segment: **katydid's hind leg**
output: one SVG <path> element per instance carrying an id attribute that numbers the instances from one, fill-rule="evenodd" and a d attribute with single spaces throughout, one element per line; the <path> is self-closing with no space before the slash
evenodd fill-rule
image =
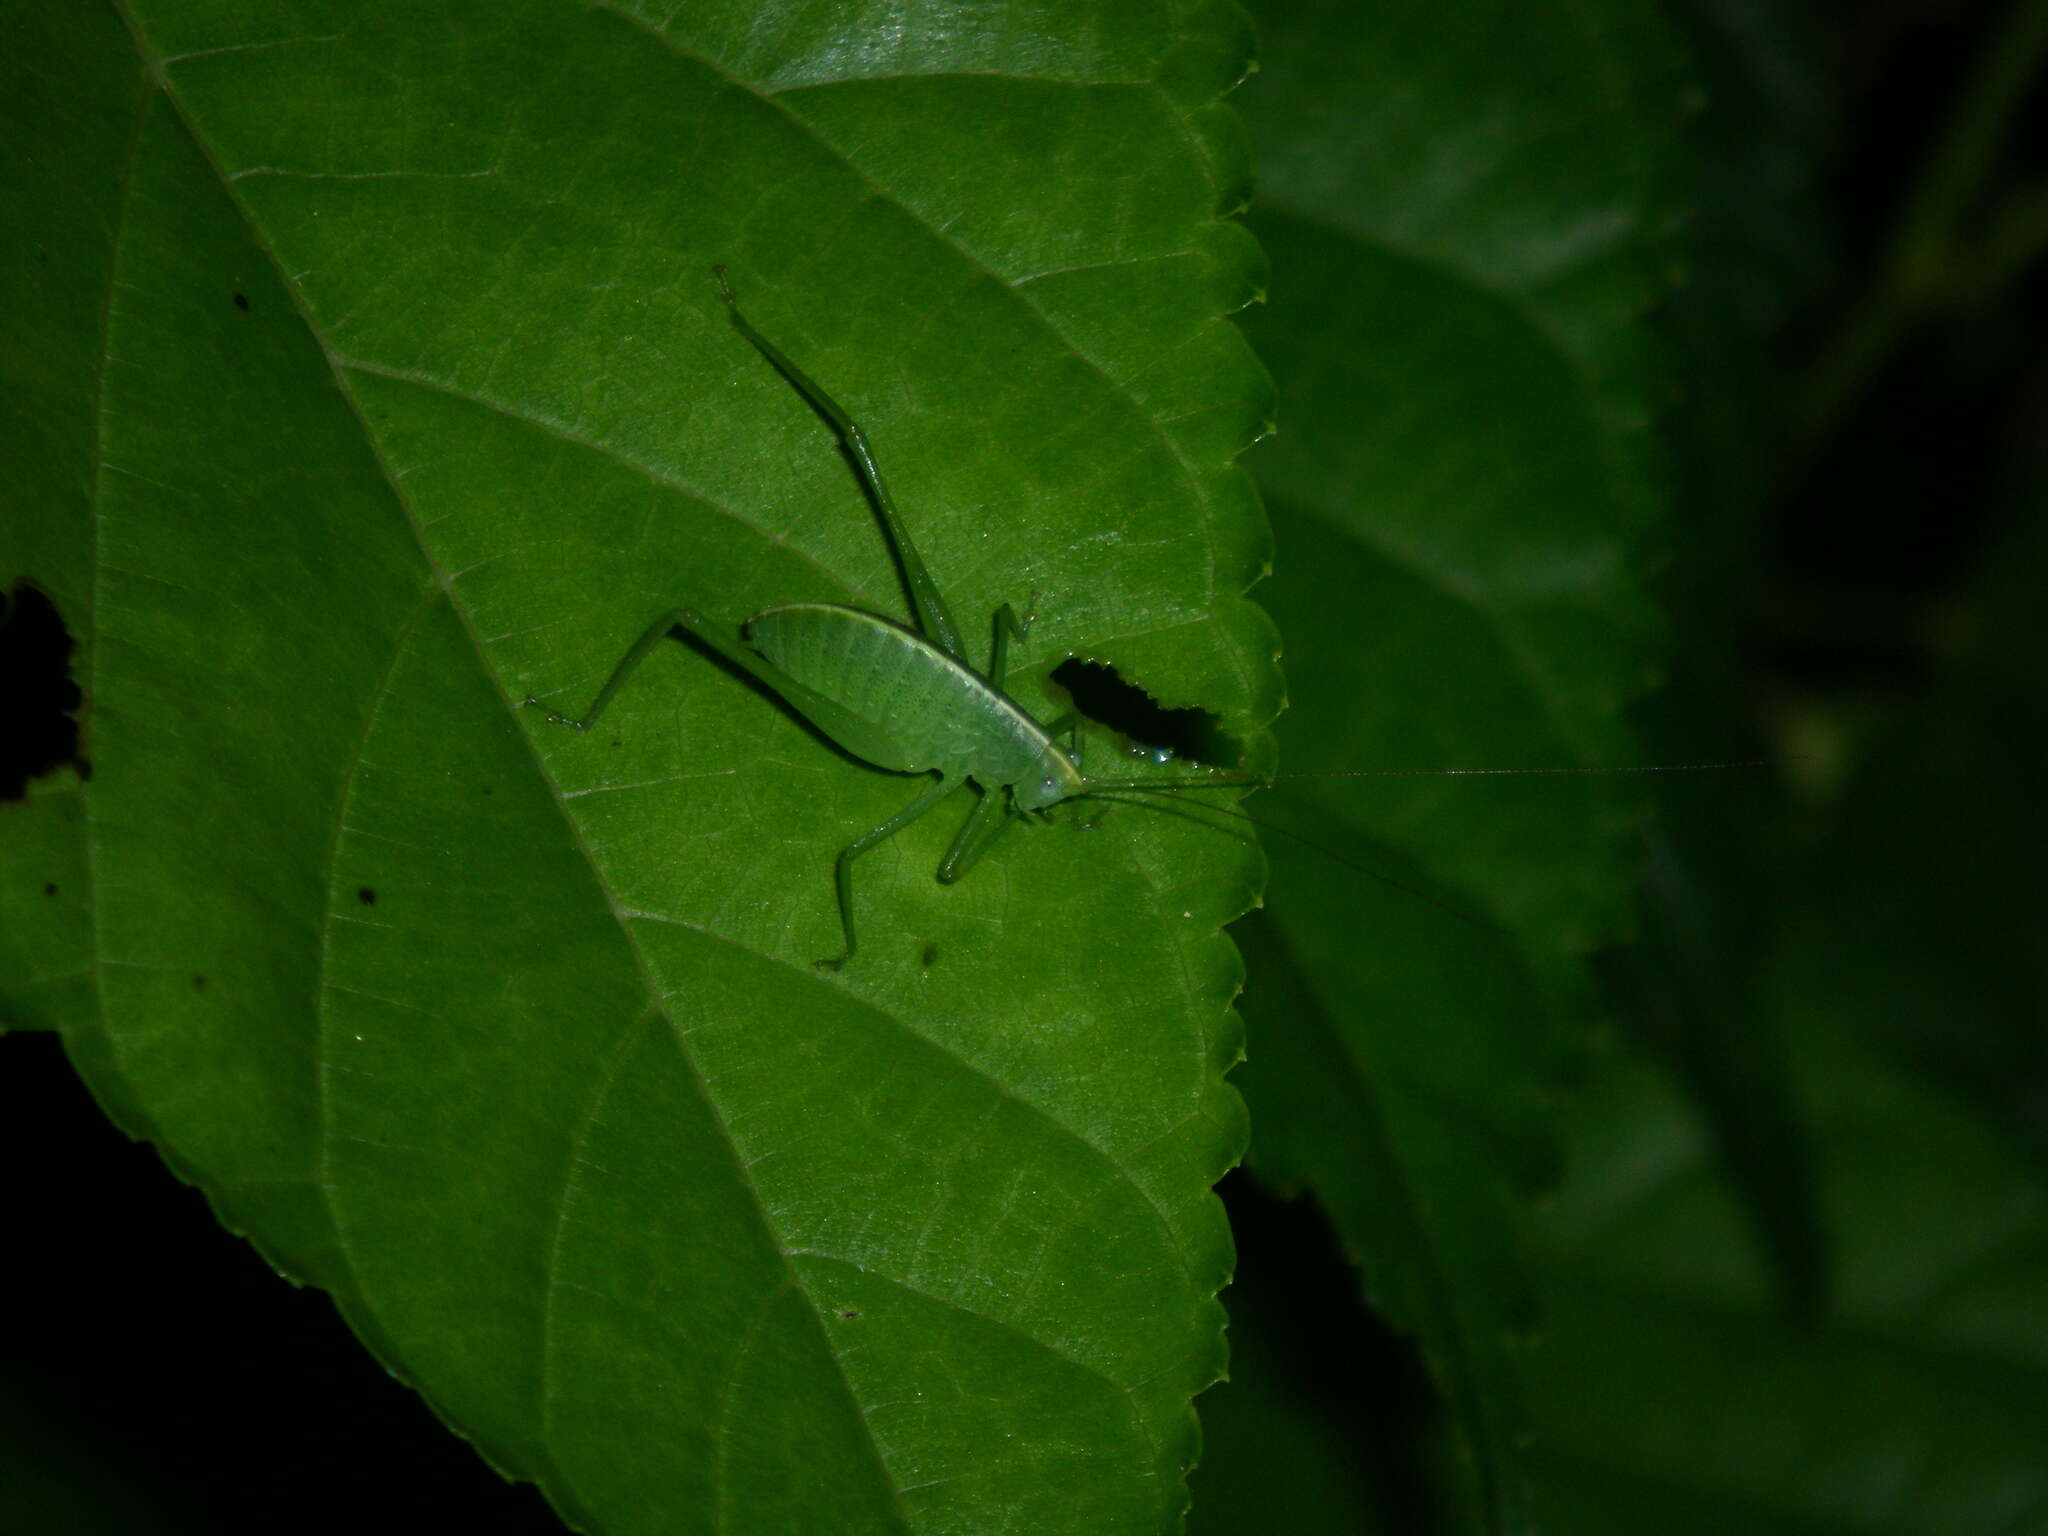
<path id="1" fill-rule="evenodd" d="M 593 725 L 631 674 L 663 639 L 679 629 L 688 631 L 690 635 L 730 665 L 752 677 L 824 726 L 833 708 L 829 700 L 821 700 L 756 653 L 688 607 L 679 607 L 666 613 L 638 639 L 612 673 L 585 716 L 576 718 L 550 712 L 549 722 L 567 724 L 582 732 Z M 537 707 L 540 701 L 530 696 L 525 703 Z"/>
<path id="2" fill-rule="evenodd" d="M 584 715 L 579 718 L 550 711 L 546 717 L 551 724 L 565 724 L 579 731 L 587 731 L 599 718 L 623 684 L 663 639 L 680 625 L 695 630 L 702 621 L 688 608 L 676 608 L 663 615 L 635 642 L 615 668 Z M 523 703 L 530 707 L 540 707 L 540 701 L 530 694 Z"/>
<path id="3" fill-rule="evenodd" d="M 896 834 L 928 812 L 959 787 L 958 783 L 941 778 L 924 791 L 898 814 L 843 849 L 835 861 L 835 886 L 846 949 L 839 956 L 813 962 L 820 969 L 837 970 L 852 958 L 857 946 L 855 923 L 853 914 L 852 861 Z"/>
<path id="4" fill-rule="evenodd" d="M 724 626 L 732 634 L 722 633 L 720 628 L 688 608 L 676 611 L 675 622 L 720 658 L 793 703 L 802 698 L 808 701 L 808 690 L 803 689 L 778 668 L 738 640 L 736 630 L 731 626 Z"/>
<path id="5" fill-rule="evenodd" d="M 861 428 L 830 395 L 742 316 L 722 265 L 714 268 L 732 326 L 751 344 L 824 416 L 846 446 L 883 522 L 885 534 L 906 581 L 918 629 L 925 639 L 965 666 L 969 665 L 961 636 L 940 591 L 923 562 L 894 503 Z"/>

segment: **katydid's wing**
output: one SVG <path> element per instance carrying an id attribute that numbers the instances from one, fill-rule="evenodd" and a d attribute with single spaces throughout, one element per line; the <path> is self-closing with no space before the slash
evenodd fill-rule
<path id="1" fill-rule="evenodd" d="M 874 614 L 834 604 L 783 605 L 753 616 L 746 627 L 749 641 L 826 713 L 812 719 L 849 750 L 881 765 L 908 771 L 937 770 L 952 780 L 970 776 L 987 789 L 1011 784 L 1036 771 L 1049 741 L 1042 729 L 1002 692 L 911 630 Z"/>
<path id="2" fill-rule="evenodd" d="M 843 749 L 871 765 L 898 772 L 919 772 L 937 765 L 919 759 L 883 721 L 851 709 L 839 699 L 810 687 L 751 644 L 756 627 L 768 615 L 755 615 L 739 639 L 726 638 L 719 625 L 687 613 L 681 621 L 696 638 L 729 663 L 757 680 Z"/>

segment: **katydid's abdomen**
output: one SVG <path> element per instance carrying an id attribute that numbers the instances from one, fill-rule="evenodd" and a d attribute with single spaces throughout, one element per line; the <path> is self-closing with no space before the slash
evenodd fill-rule
<path id="1" fill-rule="evenodd" d="M 1046 730 L 990 684 L 911 631 L 876 614 L 832 604 L 796 604 L 767 609 L 746 623 L 746 641 L 784 674 L 839 706 L 830 723 L 816 722 L 846 750 L 880 767 L 908 773 L 935 770 L 951 782 L 970 777 L 989 790 L 1039 776 L 1048 752 L 1059 752 Z"/>

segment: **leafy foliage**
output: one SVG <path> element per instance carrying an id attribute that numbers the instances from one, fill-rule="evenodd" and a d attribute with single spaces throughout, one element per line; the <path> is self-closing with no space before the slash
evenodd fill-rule
<path id="1" fill-rule="evenodd" d="M 1874 506 L 1924 473 L 1914 433 L 1852 435 L 1894 343 L 1943 307 L 1996 317 L 2048 230 L 2030 185 L 1990 208 L 2048 9 L 2017 5 L 1836 341 L 1793 388 L 1773 338 L 1836 292 L 1815 213 L 1825 114 L 1790 11 L 1734 1 L 1440 6 L 1181 0 L 639 5 L 130 0 L 25 13 L 0 68 L 0 155 L 24 216 L 5 226 L 0 585 L 68 626 L 81 736 L 0 815 L 0 1028 L 53 1032 L 10 1044 L 9 1104 L 37 1096 L 16 1064 L 57 1040 L 94 1096 L 284 1273 L 330 1292 L 356 1336 L 494 1465 L 594 1531 L 1172 1532 L 1191 1531 L 2014 1532 L 2047 1510 L 2038 1001 L 2041 470 L 2023 462 L 1982 522 L 2010 528 L 1942 597 L 1915 688 L 1877 702 L 1771 691 L 1803 802 L 1756 777 L 1403 777 L 1405 770 L 1587 766 L 1752 756 L 1759 527 L 1775 494 Z M 859 865 L 860 958 L 835 976 L 831 855 L 912 798 L 693 645 L 663 645 L 594 733 L 555 729 L 527 699 L 575 712 L 653 616 L 682 602 L 733 625 L 772 603 L 821 598 L 902 616 L 903 587 L 833 434 L 724 321 L 711 264 L 728 265 L 748 314 L 858 416 L 971 642 L 1000 602 L 1038 609 L 1012 685 L 1042 719 L 1113 675 L 1265 766 L 1285 640 L 1284 769 L 1389 775 L 1287 782 L 1250 807 L 1280 829 L 1265 908 L 1263 861 L 1239 822 L 1110 806 L 1012 836 L 961 885 L 932 882 L 953 818 L 922 822 Z M 171 1499 L 90 1481 L 120 1433 L 9 1369 L 0 1473 L 49 1524 L 182 1528 Z M 107 1376 L 131 1370 L 123 1307 L 56 1266 L 135 1272 L 200 1351 L 245 1323 L 174 1296 L 160 1256 L 51 1241 L 18 1310 L 78 1306 Z M 103 1195 L 37 1180 L 40 1202 L 104 1237 Z M 192 1460 L 160 1422 L 130 1466 Z M 1132 744 L 1095 729 L 1091 767 Z"/>
<path id="2" fill-rule="evenodd" d="M 1825 788 L 1847 745 L 1828 721 L 1791 740 L 1823 801 L 1803 817 L 1756 780 L 1701 780 L 1667 801 L 1644 849 L 1646 939 L 1618 958 L 1630 1037 L 1602 1040 L 1569 1107 L 1564 1189 L 1533 1216 L 1511 1197 L 1537 1159 L 1499 1134 L 1503 1103 L 1544 1081 L 1527 1028 L 1571 998 L 1568 892 L 1600 862 L 1497 854 L 1455 862 L 1464 821 L 1382 825 L 1347 798 L 1344 852 L 1507 923 L 1530 968 L 1518 1055 L 1460 1051 L 1489 1005 L 1479 958 L 1322 890 L 1293 914 L 1294 860 L 1276 848 L 1270 938 L 1248 940 L 1254 1170 L 1318 1194 L 1384 1315 L 1414 1336 L 1444 1388 L 1451 1432 L 1468 1446 L 1484 1524 L 1568 1530 L 2031 1530 L 2045 1505 L 2040 1477 L 2040 1189 L 2015 1150 L 2039 1147 L 2033 948 L 2017 931 L 2037 908 L 2033 821 L 2013 792 L 2038 756 L 2037 626 L 2011 601 L 2038 563 L 2039 534 L 1996 550 L 1996 589 L 1957 596 L 1948 686 L 1847 755 L 1869 758 L 1838 795 Z M 1310 440 L 1261 450 L 1283 564 L 1270 598 L 1309 720 L 1371 719 L 1407 675 L 1453 675 L 1456 628 L 1438 622 L 1392 666 L 1348 669 L 1355 647 L 1303 656 L 1302 636 L 1373 633 L 1378 590 L 1328 574 L 1386 522 L 1417 543 L 1375 493 L 1411 479 L 1430 396 L 1358 389 L 1411 334 L 1460 336 L 1449 311 L 1380 294 L 1367 329 L 1343 320 L 1396 239 L 1489 254 L 1486 217 L 1435 221 L 1401 203 L 1438 166 L 1520 207 L 1565 158 L 1554 128 L 1535 167 L 1486 179 L 1478 173 L 1559 68 L 1543 39 L 1507 31 L 1459 119 L 1427 111 L 1461 57 L 1452 23 L 1389 28 L 1427 57 L 1367 100 L 1333 105 L 1352 46 L 1385 41 L 1316 7 L 1284 8 L 1261 86 L 1282 144 L 1259 143 L 1275 199 L 1310 197 L 1318 301 L 1287 328 L 1290 208 L 1262 225 L 1281 298 L 1255 335 L 1278 374 L 1287 425 L 1335 400 Z M 1738 620 L 1757 606 L 1754 535 L 1774 485 L 1771 447 L 1786 390 L 1767 354 L 1773 326 L 1814 294 L 1813 96 L 1776 14 L 1710 2 L 1682 8 L 1717 94 L 1662 177 L 1688 180 L 1696 204 L 1682 244 L 1658 234 L 1656 178 L 1634 182 L 1641 255 L 1688 249 L 1701 264 L 1654 319 L 1687 393 L 1663 418 L 1683 562 L 1660 585 L 1682 624 L 1672 699 L 1651 717 L 1650 760 L 1744 757 Z M 1310 1431 L 1292 1463 L 1223 1460 L 1197 1484 L 1198 1502 L 1252 1508 L 1257 1488 L 1324 1487 L 1324 1511 L 1365 1507 L 1396 1529 L 1470 1529 L 1472 1500 L 1397 1488 L 1384 1474 L 1338 1477 Z M 1577 233 L 1597 229 L 1602 169 L 1660 164 L 1647 127 L 1580 144 Z M 1328 1371 L 1275 1379 L 1283 1355 L 1264 1331 L 1248 1333 L 1250 1393 L 1288 1413 L 1334 1388 Z M 1479 465 L 1512 420 L 1558 410 L 1525 388 L 1455 417 Z M 1574 98 L 1587 113 L 1680 92 L 1615 88 L 1660 75 L 1654 40 Z M 1399 1399 L 1353 1380 L 1345 1407 L 1371 1438 L 1414 1433 Z M 1297 500 L 1318 526 L 1299 604 L 1286 597 Z M 1382 741 L 1456 715 L 1470 681 L 1376 732 Z M 1365 476 L 1336 470 L 1386 439 L 1409 450 Z M 1553 899 L 1518 912 L 1492 892 L 1551 879 Z M 1537 290 L 1537 313 L 1565 294 L 1599 314 L 1597 283 Z M 1432 517 L 1476 474 L 1430 477 Z M 1454 368 L 1385 372 L 1444 393 Z M 1985 76 L 2009 86 L 2011 54 L 1992 41 Z M 1654 372 L 1602 369 L 1592 379 L 1634 379 L 1659 404 Z M 1625 349 L 1653 331 L 1608 307 Z M 1554 462 L 1525 452 L 1524 494 Z M 1902 1075 L 1873 1045 L 1899 1050 L 1924 1076 Z M 1428 981 L 1393 987 L 1411 953 Z M 1844 512 L 1860 528 L 1877 487 Z M 1584 348 L 1601 325 L 1557 332 Z M 1553 817 L 1524 818 L 1532 844 Z M 1411 1063 L 1457 1062 L 1426 1078 Z"/>
<path id="3" fill-rule="evenodd" d="M 1537 1357 L 1545 1507 L 1559 1528 L 1601 1536 L 1639 1530 L 1648 1519 L 1674 1531 L 1862 1529 L 1916 1533 L 2033 1529 L 2048 1493 L 2037 1450 L 2048 1427 L 2048 1360 L 2037 1301 L 2044 1290 L 2043 1193 L 2031 1170 L 1950 1103 L 1790 997 L 1785 1014 L 1799 1098 L 1813 1125 L 1836 1266 L 1836 1304 L 1825 1324 L 1804 1326 L 1787 1319 L 1696 1121 L 1644 1062 L 1616 1058 L 1581 1105 L 1581 1167 L 1547 1220 L 1543 1265 L 1553 1340 Z"/>
<path id="4" fill-rule="evenodd" d="M 1223 315 L 1252 294 L 1254 249 L 1220 217 L 1246 177 L 1217 99 L 1242 70 L 1247 39 L 1233 9 L 1048 7 L 1033 25 L 874 27 L 856 12 L 781 25 L 752 8 L 220 7 L 141 3 L 127 17 L 67 8 L 35 20 L 40 77 L 86 124 L 30 277 L 62 298 L 34 356 L 58 378 L 29 446 L 54 517 L 8 551 L 85 638 L 91 785 L 20 808 L 37 833 L 9 845 L 26 882 L 90 871 L 86 992 L 61 1011 L 20 987 L 14 1017 L 58 1024 L 97 1095 L 289 1274 L 329 1288 L 356 1329 L 492 1460 L 588 1529 L 1157 1529 L 1173 1523 L 1196 1438 L 1188 1400 L 1219 1373 L 1229 1237 L 1209 1185 L 1240 1154 L 1234 954 L 1217 930 L 1253 897 L 1256 852 L 1173 819 L 1129 817 L 1022 837 L 955 890 L 929 878 L 949 828 L 926 825 L 861 865 L 862 963 L 832 978 L 831 852 L 894 811 L 914 787 L 846 760 L 784 710 L 682 645 L 658 660 L 589 738 L 551 729 L 525 697 L 583 701 L 639 628 L 680 599 L 734 622 L 777 601 L 826 598 L 901 613 L 898 579 L 830 432 L 725 323 L 709 268 L 727 262 L 755 321 L 847 401 L 876 440 L 925 553 L 963 617 L 1040 594 L 1018 696 L 1050 715 L 1043 672 L 1069 653 L 1104 658 L 1163 697 L 1197 695 L 1251 741 L 1279 698 L 1265 619 L 1239 596 L 1265 557 L 1264 525 L 1234 455 L 1265 417 L 1264 380 Z"/>

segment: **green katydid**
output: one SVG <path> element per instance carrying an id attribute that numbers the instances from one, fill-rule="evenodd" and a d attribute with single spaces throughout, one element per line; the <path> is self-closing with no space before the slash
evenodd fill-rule
<path id="1" fill-rule="evenodd" d="M 1110 791 L 1145 789 L 1144 780 L 1091 778 L 1082 772 L 1078 714 L 1043 725 L 1004 692 L 1009 646 L 1027 635 L 1034 615 L 1019 618 L 1008 602 L 996 610 L 987 674 L 975 672 L 950 612 L 899 514 L 862 430 L 824 389 L 745 319 L 721 267 L 715 269 L 730 322 L 827 420 L 844 443 L 882 520 L 885 536 L 910 592 L 915 629 L 867 611 L 831 603 L 797 603 L 764 609 L 738 627 L 713 624 L 688 606 L 667 611 L 632 645 L 581 718 L 551 713 L 548 720 L 587 731 L 646 657 L 679 627 L 773 692 L 847 752 L 884 770 L 934 777 L 899 813 L 839 851 L 835 865 L 835 884 L 845 948 L 816 965 L 836 970 L 857 951 L 852 864 L 971 783 L 982 793 L 938 867 L 937 879 L 949 884 L 969 873 L 1010 825 L 1029 816 L 1045 820 L 1058 802 Z M 1256 783 L 1242 776 L 1219 776 L 1217 786 Z"/>
<path id="2" fill-rule="evenodd" d="M 932 779 L 902 811 L 840 850 L 834 865 L 844 951 L 814 963 L 827 970 L 840 968 L 857 950 L 852 863 L 972 783 L 981 795 L 937 868 L 940 883 L 965 877 L 1015 821 L 1047 819 L 1057 803 L 1082 798 L 1121 800 L 1120 792 L 1166 793 L 1173 789 L 1247 787 L 1271 780 L 1221 771 L 1194 778 L 1109 779 L 1084 773 L 1078 713 L 1041 724 L 1005 692 L 1009 644 L 1027 636 L 1034 615 L 1019 618 L 1008 602 L 996 609 L 987 674 L 975 672 L 951 614 L 898 512 L 863 432 L 836 401 L 742 315 L 722 266 L 714 269 L 731 324 L 833 427 L 855 464 L 909 591 L 915 629 L 863 610 L 831 603 L 797 603 L 764 609 L 739 626 L 717 626 L 686 606 L 667 611 L 630 647 L 581 718 L 550 712 L 548 721 L 587 731 L 650 652 L 679 628 L 767 688 L 850 754 L 883 769 Z M 1728 763 L 1589 768 L 1366 770 L 1284 777 L 1354 777 L 1668 771 L 1754 765 Z M 1387 877 L 1317 849 L 1375 880 Z M 1447 907 L 1454 917 L 1486 927 L 1494 925 Z M 1244 813 L 1204 808 L 1247 821 Z M 1171 807 L 1135 800 L 1149 810 Z"/>

